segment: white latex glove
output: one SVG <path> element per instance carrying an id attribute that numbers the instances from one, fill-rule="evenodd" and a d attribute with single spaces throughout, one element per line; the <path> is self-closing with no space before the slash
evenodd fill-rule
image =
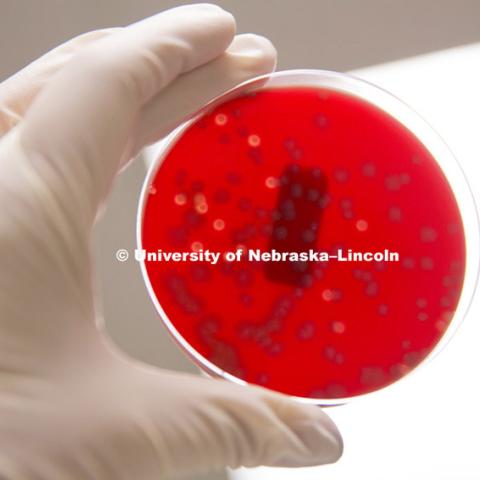
<path id="1" fill-rule="evenodd" d="M 0 184 L 0 479 L 157 479 L 177 474 L 208 471 L 227 465 L 231 467 L 260 465 L 299 466 L 333 462 L 341 456 L 342 440 L 335 426 L 320 408 L 299 404 L 285 396 L 257 387 L 244 387 L 217 380 L 159 370 L 127 358 L 112 345 L 102 330 L 101 313 L 97 305 L 90 249 L 92 225 L 121 165 L 146 143 L 162 137 L 211 98 L 253 76 L 273 70 L 276 52 L 266 39 L 252 35 L 236 35 L 233 16 L 212 5 L 194 5 L 170 10 L 125 28 L 92 33 L 69 42 L 0 85 Z"/>

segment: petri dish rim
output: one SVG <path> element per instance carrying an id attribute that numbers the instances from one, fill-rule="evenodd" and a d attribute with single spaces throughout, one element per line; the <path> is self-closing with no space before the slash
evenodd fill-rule
<path id="1" fill-rule="evenodd" d="M 334 406 L 376 395 L 410 377 L 420 370 L 442 351 L 452 338 L 468 312 L 478 283 L 480 256 L 480 234 L 478 213 L 470 186 L 464 172 L 455 156 L 443 139 L 423 117 L 399 98 L 381 87 L 353 75 L 325 70 L 300 69 L 275 72 L 251 79 L 227 91 L 210 101 L 195 114 L 175 129 L 161 141 L 161 150 L 156 160 L 150 165 L 141 190 L 136 225 L 137 249 L 143 249 L 142 242 L 143 213 L 150 185 L 165 158 L 185 131 L 199 118 L 220 104 L 248 92 L 286 87 L 313 87 L 335 90 L 357 97 L 384 111 L 410 131 L 427 149 L 440 167 L 448 181 L 458 205 L 464 229 L 466 256 L 464 281 L 459 301 L 452 320 L 440 340 L 425 358 L 409 372 L 397 380 L 379 389 L 367 393 L 349 397 L 329 399 L 290 396 L 299 402 L 323 406 Z M 177 330 L 164 311 L 153 290 L 144 262 L 139 265 L 149 295 L 164 325 L 175 342 L 202 372 L 212 377 L 222 378 L 240 385 L 248 385 L 247 382 L 223 370 L 211 362 L 194 349 Z"/>

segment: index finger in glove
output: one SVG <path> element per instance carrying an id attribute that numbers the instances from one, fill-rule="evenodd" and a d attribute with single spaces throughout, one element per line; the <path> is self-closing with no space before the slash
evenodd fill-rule
<path id="1" fill-rule="evenodd" d="M 27 110 L 38 94 L 48 83 L 55 74 L 77 53 L 88 45 L 118 30 L 118 28 L 112 28 L 92 31 L 80 35 L 55 48 L 31 63 L 12 76 L 3 81 L 0 85 L 0 136 L 6 133 L 21 121 Z"/>
<path id="2" fill-rule="evenodd" d="M 231 42 L 235 31 L 235 22 L 230 14 L 216 6 L 202 4 L 174 8 L 132 25 L 84 50 L 75 57 L 41 94 L 27 115 L 20 131 L 20 141 L 27 154 L 31 152 L 47 161 L 49 167 L 61 171 L 64 178 L 83 178 L 87 173 L 95 184 L 86 186 L 93 189 L 94 203 L 98 202 L 108 188 L 128 145 L 129 137 L 136 122 L 140 108 L 176 77 L 212 60 L 221 54 Z"/>

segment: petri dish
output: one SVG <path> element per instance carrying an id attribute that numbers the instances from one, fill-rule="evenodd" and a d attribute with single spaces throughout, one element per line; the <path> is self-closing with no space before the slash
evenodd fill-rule
<path id="1" fill-rule="evenodd" d="M 428 361 L 447 343 L 466 313 L 477 282 L 479 257 L 478 218 L 469 186 L 453 154 L 426 121 L 396 97 L 376 86 L 346 74 L 316 70 L 291 70 L 259 77 L 243 84 L 211 102 L 164 141 L 160 155 L 148 172 L 141 195 L 137 224 L 138 257 L 149 294 L 167 330 L 190 358 L 207 374 L 243 384 L 255 384 L 291 395 L 299 400 L 322 405 L 340 404 L 376 392 L 398 381 Z"/>

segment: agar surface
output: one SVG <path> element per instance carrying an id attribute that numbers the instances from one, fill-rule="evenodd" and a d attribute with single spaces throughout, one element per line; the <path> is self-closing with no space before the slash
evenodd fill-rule
<path id="1" fill-rule="evenodd" d="M 448 327 L 458 302 L 465 272 L 465 240 L 458 206 L 444 174 L 424 146 L 405 128 L 386 113 L 358 98 L 336 91 L 307 88 L 280 88 L 264 90 L 223 103 L 191 125 L 168 153 L 153 179 L 144 210 L 142 247 L 149 251 L 215 252 L 243 250 L 298 252 L 311 249 L 328 252 L 390 251 L 399 253 L 399 261 L 339 262 L 310 261 L 280 262 L 227 262 L 220 258 L 217 263 L 145 263 L 155 296 L 175 328 L 197 352 L 222 369 L 242 379 L 297 396 L 328 399 L 355 396 L 381 388 L 404 376 L 430 353 Z"/>

